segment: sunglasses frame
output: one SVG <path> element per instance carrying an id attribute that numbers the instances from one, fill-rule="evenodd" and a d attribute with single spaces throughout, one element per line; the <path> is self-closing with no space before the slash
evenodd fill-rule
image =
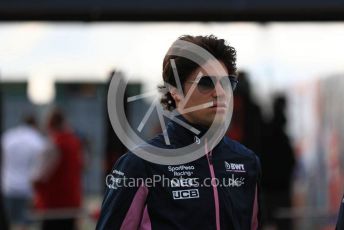
<path id="1" fill-rule="evenodd" d="M 206 93 L 211 91 L 214 90 L 216 85 L 218 81 L 222 81 L 220 80 L 227 77 L 230 82 L 233 93 L 237 87 L 237 86 L 239 82 L 236 75 L 230 75 L 220 78 L 215 77 L 206 75 L 198 78 L 198 80 L 190 81 L 186 81 L 186 83 L 197 83 L 197 87 L 200 92 L 202 92 Z M 214 87 L 207 89 L 201 89 L 202 86 L 199 85 L 199 81 L 200 82 L 202 78 L 204 78 L 205 77 L 210 78 L 214 84 L 213 85 Z M 221 82 L 220 83 L 223 88 Z M 213 80 L 216 79 L 215 81 Z"/>

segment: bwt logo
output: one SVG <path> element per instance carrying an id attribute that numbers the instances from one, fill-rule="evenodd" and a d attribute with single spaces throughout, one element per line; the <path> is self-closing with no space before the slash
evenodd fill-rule
<path id="1" fill-rule="evenodd" d="M 225 165 L 226 171 L 237 172 L 246 172 L 244 166 L 244 164 L 229 163 L 226 161 L 225 160 Z"/>
<path id="2" fill-rule="evenodd" d="M 182 199 L 186 199 L 199 198 L 199 193 L 198 189 L 191 189 L 189 190 L 182 190 L 172 191 L 173 195 L 173 199 L 175 200 Z"/>

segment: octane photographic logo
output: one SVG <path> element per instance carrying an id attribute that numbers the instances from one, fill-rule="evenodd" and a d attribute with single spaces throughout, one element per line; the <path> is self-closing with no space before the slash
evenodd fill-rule
<path id="1" fill-rule="evenodd" d="M 144 159 L 151 162 L 164 165 L 176 165 L 191 162 L 199 158 L 216 146 L 225 134 L 232 117 L 233 105 L 233 93 L 231 87 L 227 89 L 229 93 L 228 112 L 225 117 L 216 113 L 214 120 L 221 120 L 221 125 L 213 123 L 204 135 L 195 142 L 181 148 L 162 148 L 149 144 L 135 133 L 134 128 L 140 133 L 154 110 L 157 112 L 164 139 L 166 146 L 169 146 L 171 142 L 167 132 L 167 128 L 163 117 L 165 117 L 184 127 L 186 132 L 192 132 L 196 137 L 201 131 L 193 127 L 178 118 L 178 114 L 183 114 L 213 106 L 214 101 L 192 107 L 184 108 L 185 102 L 178 109 L 178 113 L 176 110 L 170 111 L 164 110 L 160 102 L 160 98 L 155 97 L 140 123 L 138 127 L 131 127 L 126 116 L 124 108 L 125 89 L 128 81 L 117 75 L 117 71 L 113 76 L 110 83 L 108 91 L 108 99 L 107 104 L 109 117 L 113 128 L 121 141 L 131 152 Z M 211 71 L 219 76 L 225 76 L 228 74 L 221 63 L 211 54 L 206 50 L 199 46 L 187 41 L 177 40 L 168 51 L 168 55 L 186 58 L 194 62 L 200 66 L 205 73 L 201 72 L 197 75 L 196 81 L 207 72 Z M 174 59 L 170 59 L 177 90 L 184 98 L 186 103 L 197 86 L 194 82 L 188 93 L 184 95 L 178 73 L 178 70 L 175 64 Z M 127 103 L 140 100 L 153 94 L 149 92 L 127 98 Z M 171 87 L 168 83 L 164 82 L 167 90 Z M 229 78 L 227 79 L 226 85 L 230 86 Z"/>

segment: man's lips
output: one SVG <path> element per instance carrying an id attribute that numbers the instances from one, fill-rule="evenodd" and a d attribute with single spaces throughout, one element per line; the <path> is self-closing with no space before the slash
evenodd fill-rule
<path id="1" fill-rule="evenodd" d="M 227 104 L 223 102 L 220 102 L 216 103 L 218 102 L 213 102 L 213 106 L 211 106 L 212 108 L 215 107 L 227 108 Z"/>

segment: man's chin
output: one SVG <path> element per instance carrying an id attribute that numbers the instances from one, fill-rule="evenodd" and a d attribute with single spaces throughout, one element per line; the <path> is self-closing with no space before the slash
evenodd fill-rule
<path id="1" fill-rule="evenodd" d="M 207 120 L 204 123 L 203 121 L 204 125 L 205 125 L 209 127 L 213 125 L 222 125 L 224 124 L 227 117 L 226 114 L 222 114 L 220 113 L 216 115 L 215 114 L 213 115 L 209 115 Z"/>
<path id="2" fill-rule="evenodd" d="M 227 117 L 227 114 L 225 113 L 218 113 L 214 116 L 213 123 L 213 124 L 220 125 L 224 124 Z"/>

